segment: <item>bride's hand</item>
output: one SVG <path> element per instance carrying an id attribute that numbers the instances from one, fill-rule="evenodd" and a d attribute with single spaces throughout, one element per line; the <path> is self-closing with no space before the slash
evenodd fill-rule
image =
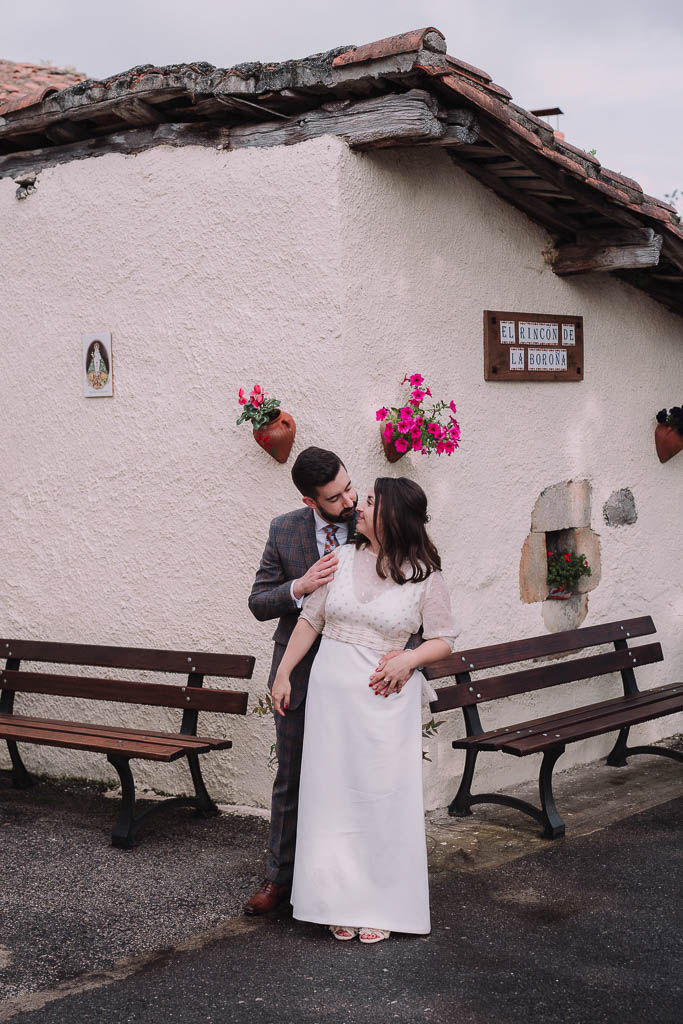
<path id="1" fill-rule="evenodd" d="M 284 717 L 284 710 L 288 709 L 291 695 L 291 684 L 288 676 L 284 676 L 276 675 L 271 694 L 272 702 L 274 711 Z"/>
<path id="2" fill-rule="evenodd" d="M 370 678 L 369 684 L 377 695 L 387 697 L 392 693 L 399 693 L 414 671 L 412 663 L 411 652 L 403 650 L 398 651 L 394 650 L 388 652 L 381 658 L 376 670 Z"/>

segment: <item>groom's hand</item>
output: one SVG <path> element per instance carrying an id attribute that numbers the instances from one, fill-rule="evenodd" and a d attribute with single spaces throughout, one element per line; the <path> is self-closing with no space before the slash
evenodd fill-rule
<path id="1" fill-rule="evenodd" d="M 338 565 L 338 556 L 332 552 L 321 558 L 312 565 L 305 574 L 294 582 L 293 590 L 294 596 L 298 599 L 305 595 L 313 592 L 333 579 Z"/>
<path id="2" fill-rule="evenodd" d="M 404 650 L 392 650 L 382 656 L 375 671 L 371 677 L 369 684 L 377 695 L 387 697 L 392 693 L 399 693 L 412 674 L 414 670 L 410 667 L 398 673 L 389 673 L 392 678 L 386 679 L 386 667 L 389 661 L 408 653 Z"/>

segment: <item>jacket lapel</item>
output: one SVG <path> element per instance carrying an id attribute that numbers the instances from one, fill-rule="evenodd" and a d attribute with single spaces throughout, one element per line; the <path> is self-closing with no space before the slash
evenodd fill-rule
<path id="1" fill-rule="evenodd" d="M 313 510 L 309 509 L 307 514 L 304 518 L 304 522 L 302 534 L 302 548 L 303 558 L 307 568 L 314 564 L 319 558 L 316 535 L 315 522 Z"/>

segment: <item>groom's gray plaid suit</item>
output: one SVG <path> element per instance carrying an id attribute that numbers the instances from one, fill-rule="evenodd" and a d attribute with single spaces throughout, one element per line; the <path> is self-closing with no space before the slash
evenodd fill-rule
<path id="1" fill-rule="evenodd" d="M 298 619 L 299 611 L 291 594 L 291 581 L 301 577 L 319 559 L 313 510 L 306 507 L 282 515 L 272 520 L 268 538 L 249 598 L 249 607 L 256 618 L 262 621 L 275 618 L 280 618 L 273 637 L 274 649 L 268 684 L 270 690 L 290 636 Z M 289 708 L 284 716 L 275 715 L 278 768 L 273 790 L 271 812 L 270 847 L 265 878 L 280 884 L 290 884 L 292 879 L 296 836 L 299 784 L 304 725 L 305 700 L 312 663 L 319 646 L 318 639 L 290 676 L 292 687 Z M 349 526 L 349 538 L 354 532 L 352 522 Z"/>

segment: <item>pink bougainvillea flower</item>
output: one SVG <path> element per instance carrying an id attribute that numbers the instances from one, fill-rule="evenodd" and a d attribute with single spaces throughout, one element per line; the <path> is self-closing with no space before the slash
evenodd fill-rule
<path id="1" fill-rule="evenodd" d="M 410 376 L 410 385 L 415 388 L 419 387 L 423 383 L 424 379 L 422 375 L 418 373 L 414 373 L 414 374 Z"/>
<path id="2" fill-rule="evenodd" d="M 398 438 L 395 442 L 395 447 L 397 451 L 403 453 L 407 451 L 409 446 L 407 441 L 403 438 Z"/>
<path id="3" fill-rule="evenodd" d="M 243 405 L 247 404 L 247 400 L 245 396 L 244 389 L 240 387 L 239 391 L 238 396 L 239 405 Z"/>
<path id="4" fill-rule="evenodd" d="M 384 438 L 386 442 L 390 442 L 393 436 L 393 423 L 387 423 L 384 430 Z"/>
<path id="5" fill-rule="evenodd" d="M 384 421 L 387 417 L 390 411 L 386 407 L 382 407 L 376 411 L 376 419 L 379 421 Z"/>

